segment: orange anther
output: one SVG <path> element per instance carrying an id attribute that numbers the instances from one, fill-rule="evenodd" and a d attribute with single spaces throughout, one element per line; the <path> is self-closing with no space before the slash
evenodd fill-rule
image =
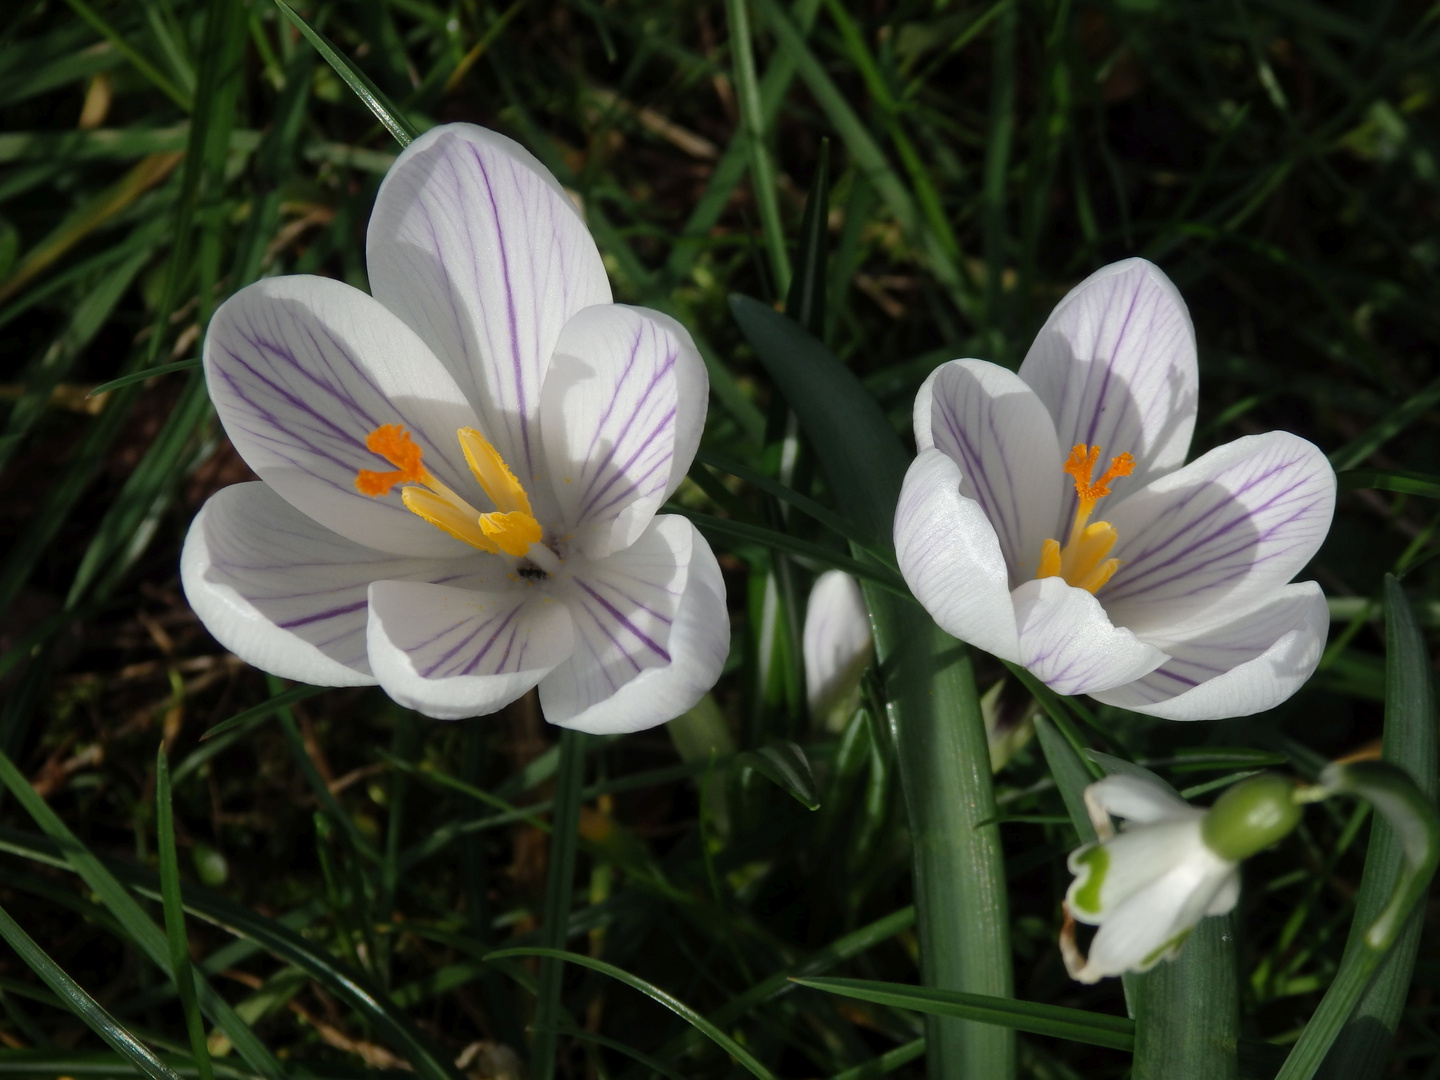
<path id="1" fill-rule="evenodd" d="M 1112 459 L 1110 466 L 1094 483 L 1090 478 L 1101 454 L 1101 447 L 1081 444 L 1074 446 L 1063 470 L 1074 478 L 1077 495 L 1081 501 L 1091 503 L 1110 494 L 1108 484 L 1111 480 L 1132 474 L 1135 462 L 1131 453 L 1123 453 Z"/>
<path id="2" fill-rule="evenodd" d="M 400 424 L 387 424 L 379 427 L 370 433 L 366 440 L 366 446 L 370 451 L 383 457 L 396 467 L 395 471 L 383 472 L 360 470 L 356 477 L 356 487 L 364 494 L 374 497 L 385 496 L 396 483 L 424 483 L 427 473 L 422 463 L 422 450 Z"/>

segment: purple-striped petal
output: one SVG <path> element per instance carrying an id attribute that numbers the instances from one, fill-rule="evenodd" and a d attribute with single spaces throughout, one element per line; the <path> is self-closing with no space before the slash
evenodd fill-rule
<path id="1" fill-rule="evenodd" d="M 1031 580 L 1015 590 L 1013 597 L 1019 633 L 1020 663 L 1058 693 L 1070 695 L 1100 691 L 1131 682 L 1157 668 L 1167 657 L 1163 651 L 1139 639 L 1129 629 L 1113 625 L 1095 596 L 1056 577 Z"/>
<path id="2" fill-rule="evenodd" d="M 960 494 L 978 501 L 997 534 L 1013 586 L 1034 576 L 1045 539 L 1055 537 L 1066 454 L 1062 453 L 1049 416 L 1039 397 L 1013 372 L 980 360 L 955 360 L 937 369 L 920 389 L 915 405 L 917 446 L 923 451 L 932 445 L 958 463 L 961 476 Z"/>
<path id="3" fill-rule="evenodd" d="M 1119 533 L 1114 553 L 1122 565 L 1099 594 L 1113 620 L 1148 638 L 1183 638 L 1212 623 L 1231 620 L 1263 603 L 1309 561 L 1324 539 L 1333 514 L 1336 480 L 1324 455 L 1310 443 L 1284 431 L 1245 437 L 1216 449 L 1110 508 L 1099 507 Z"/>
<path id="4" fill-rule="evenodd" d="M 281 676 L 316 685 L 366 685 L 374 683 L 366 656 L 364 633 L 368 583 L 376 577 L 413 570 L 416 560 L 400 559 L 367 549 L 327 530 L 292 507 L 262 483 L 245 483 L 223 489 L 211 497 L 196 516 L 187 535 L 181 558 L 181 580 L 187 599 L 210 633 L 226 648 L 249 663 Z"/>
<path id="5" fill-rule="evenodd" d="M 610 734 L 645 729 L 666 721 L 693 707 L 718 678 L 730 645 L 723 578 L 709 545 L 686 519 L 668 515 L 657 517 L 631 546 L 576 571 L 565 594 L 575 625 L 575 652 L 540 683 L 540 700 L 548 721 L 583 731 Z"/>
<path id="6" fill-rule="evenodd" d="M 1106 460 L 1126 451 L 1135 457 L 1136 469 L 1120 491 L 1134 490 L 1183 464 L 1194 428 L 1198 396 L 1198 373 L 1194 332 L 1184 301 L 1164 273 L 1144 259 L 1129 259 L 1103 268 L 1074 288 L 1054 309 L 1034 341 L 1018 373 L 1046 405 L 1054 421 L 1061 449 L 1066 453 L 1076 444 L 1100 445 Z M 1061 523 L 1068 527 L 1075 506 L 1073 490 L 1063 500 Z"/>
<path id="7" fill-rule="evenodd" d="M 457 379 L 481 420 L 481 429 L 528 489 L 539 482 L 542 454 L 536 423 L 547 364 L 565 322 L 582 308 L 611 301 L 609 284 L 597 250 L 575 205 L 543 165 L 513 140 L 475 125 L 454 124 L 434 128 L 408 146 L 388 173 L 378 194 L 367 236 L 367 259 L 373 295 L 413 327 Z"/>
<path id="8" fill-rule="evenodd" d="M 571 653 L 574 629 L 566 606 L 535 587 L 485 590 L 401 581 L 376 581 L 369 591 L 368 653 L 376 677 L 387 694 L 401 704 L 437 719 L 456 719 L 492 713 L 525 693 Z"/>
<path id="9" fill-rule="evenodd" d="M 1013 663 L 1021 659 L 1006 565 L 995 530 L 977 501 L 961 494 L 962 476 L 958 464 L 943 452 L 934 448 L 922 451 L 906 472 L 894 520 L 894 538 L 899 568 L 916 598 L 942 629 L 968 643 Z"/>
<path id="10" fill-rule="evenodd" d="M 1283 586 L 1268 604 L 1240 618 L 1182 640 L 1157 642 L 1172 657 L 1155 671 L 1130 684 L 1093 694 L 1098 700 L 1130 710 L 1175 720 L 1202 720 L 1249 715 L 1270 709 L 1289 698 L 1313 673 L 1323 652 L 1329 624 L 1328 610 L 1320 587 L 1312 581 Z"/>
<path id="11" fill-rule="evenodd" d="M 541 411 L 545 450 L 561 520 L 574 530 L 573 542 L 590 558 L 602 558 L 633 543 L 683 477 L 698 445 L 707 402 L 708 382 L 703 362 L 687 331 L 672 319 L 653 311 L 617 305 L 599 305 L 581 311 L 565 323 L 542 391 Z"/>
<path id="12" fill-rule="evenodd" d="M 367 546 L 403 555 L 446 557 L 474 551 L 404 508 L 398 487 L 379 499 L 362 494 L 355 486 L 359 470 L 389 471 L 392 465 L 366 448 L 367 435 L 382 425 L 401 424 L 423 450 L 425 466 L 453 489 L 479 493 L 461 454 L 455 430 L 474 423 L 474 414 L 459 388 L 421 340 L 387 309 L 366 294 L 337 281 L 311 276 L 268 278 L 244 288 L 220 307 L 211 321 L 203 350 L 208 390 L 229 437 L 245 461 L 288 502 L 333 531 Z"/>

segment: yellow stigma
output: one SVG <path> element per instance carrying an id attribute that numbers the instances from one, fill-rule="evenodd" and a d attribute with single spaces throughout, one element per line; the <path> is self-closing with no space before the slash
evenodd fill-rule
<path id="1" fill-rule="evenodd" d="M 1063 470 L 1074 479 L 1078 505 L 1068 540 L 1064 547 L 1054 538 L 1044 542 L 1036 578 L 1060 576 L 1070 585 L 1095 593 L 1106 583 L 1119 567 L 1120 560 L 1106 557 L 1118 539 L 1118 532 L 1107 522 L 1088 523 L 1097 501 L 1111 493 L 1107 483 L 1116 478 L 1130 475 L 1134 467 L 1134 458 L 1127 452 L 1112 459 L 1110 466 L 1100 477 L 1092 482 L 1091 477 L 1100 457 L 1101 447 L 1081 444 L 1073 448 Z"/>
<path id="2" fill-rule="evenodd" d="M 457 433 L 464 455 L 481 487 L 497 508 L 494 512 L 482 514 L 468 502 L 433 476 L 422 464 L 422 450 L 401 425 L 393 424 L 379 427 L 366 438 L 367 448 L 392 463 L 394 472 L 358 471 L 355 482 L 358 490 L 372 497 L 386 496 L 396 483 L 406 482 L 400 493 L 405 506 L 429 523 L 481 550 L 523 558 L 542 540 L 543 530 L 533 515 L 527 495 L 514 474 L 492 445 L 474 428 L 460 428 Z"/>

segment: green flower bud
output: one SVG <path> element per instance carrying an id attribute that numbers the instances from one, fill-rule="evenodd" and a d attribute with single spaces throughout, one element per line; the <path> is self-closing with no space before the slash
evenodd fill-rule
<path id="1" fill-rule="evenodd" d="M 1296 788 L 1290 780 L 1277 774 L 1267 773 L 1250 778 L 1231 787 L 1220 796 L 1202 823 L 1202 836 L 1206 845 L 1221 858 L 1237 862 L 1253 855 L 1288 835 L 1299 822 L 1302 810 L 1293 798 Z"/>

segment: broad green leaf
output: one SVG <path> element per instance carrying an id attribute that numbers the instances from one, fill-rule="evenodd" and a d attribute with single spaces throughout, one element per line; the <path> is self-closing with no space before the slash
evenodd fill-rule
<path id="1" fill-rule="evenodd" d="M 1012 988 L 1008 909 L 986 732 L 968 650 L 943 632 L 913 600 L 862 581 L 875 635 L 877 664 L 883 680 L 913 844 L 922 978 L 928 985 L 1003 998 Z M 730 306 L 746 337 L 801 424 L 819 460 L 839 508 L 870 543 L 889 550 L 895 509 L 908 461 L 900 441 L 875 401 L 844 365 L 794 321 L 749 298 L 733 296 Z M 927 1067 L 934 1077 L 974 1075 L 1003 1080 L 1014 1074 L 1014 1038 L 1008 1031 L 974 1023 L 935 1019 L 927 1027 Z"/>
<path id="2" fill-rule="evenodd" d="M 803 749 L 793 742 L 779 741 L 753 751 L 742 752 L 735 759 L 735 767 L 753 768 L 775 783 L 808 809 L 814 811 L 821 807 L 813 773 Z"/>
<path id="3" fill-rule="evenodd" d="M 1386 648 L 1386 706 L 1382 759 L 1406 769 L 1432 804 L 1437 797 L 1437 752 L 1436 705 L 1426 642 L 1399 581 L 1387 574 L 1385 581 Z M 1383 1074 L 1389 1049 L 1409 992 L 1423 922 L 1423 912 L 1413 912 L 1316 1073 L 1327 1080 L 1370 1080 Z M 1405 852 L 1393 826 L 1380 815 L 1375 815 L 1347 948 L 1347 958 L 1356 950 L 1365 948 L 1362 934 L 1378 918 L 1400 874 Z"/>

